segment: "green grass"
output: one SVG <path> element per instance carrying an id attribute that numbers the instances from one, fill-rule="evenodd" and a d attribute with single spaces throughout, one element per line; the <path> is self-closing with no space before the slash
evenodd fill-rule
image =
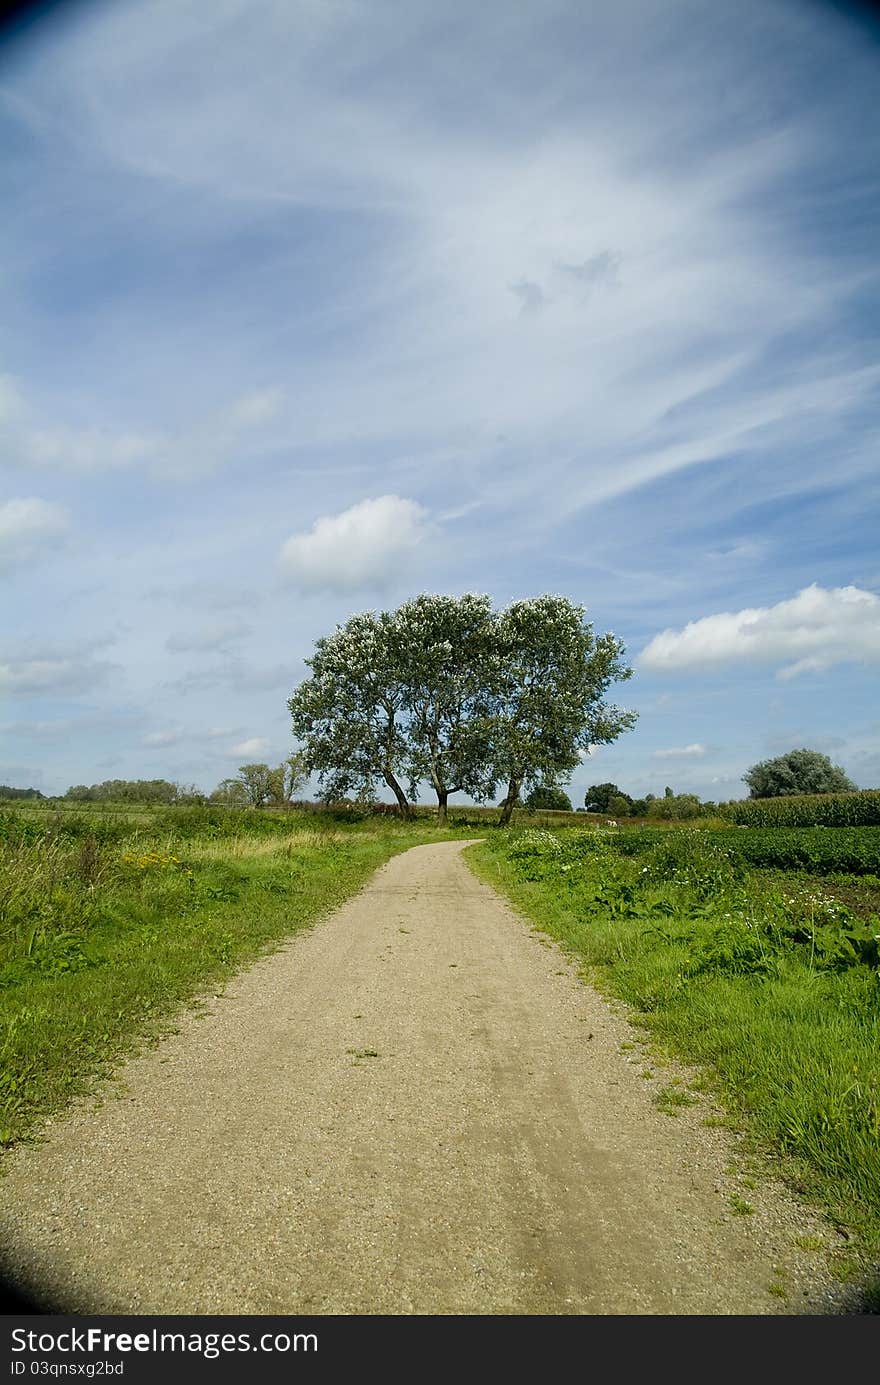
<path id="1" fill-rule="evenodd" d="M 752 1147 L 845 1229 L 861 1266 L 880 1253 L 880 977 L 875 949 L 851 947 L 846 939 L 866 926 L 839 904 L 760 880 L 706 842 L 703 833 L 665 837 L 650 853 L 629 858 L 618 854 L 614 834 L 525 832 L 503 839 L 496 835 L 467 853 L 478 875 L 507 895 L 520 911 L 573 953 L 602 991 L 625 1000 L 660 1050 L 702 1068 L 706 1085 L 738 1128 L 750 1134 Z M 671 1112 L 681 1100 L 668 1088 L 654 1099 Z"/>
<path id="2" fill-rule="evenodd" d="M 671 1115 L 678 1115 L 681 1109 L 698 1104 L 698 1098 L 677 1083 L 674 1082 L 661 1090 L 654 1097 L 655 1104 L 662 1110 Z"/>
<path id="3" fill-rule="evenodd" d="M 183 808 L 176 818 L 155 812 L 140 831 L 125 823 L 127 835 L 30 829 L 34 815 L 28 812 L 23 832 L 7 819 L 0 849 L 0 1140 L 8 1145 L 34 1134 L 45 1117 L 89 1090 L 143 1040 L 168 1032 L 182 1006 L 328 912 L 357 890 L 380 864 L 409 846 L 464 834 L 386 820 L 347 825 L 310 818 L 306 824 L 281 814 L 284 831 L 267 830 L 261 814 L 244 815 L 235 834 L 213 833 Z"/>

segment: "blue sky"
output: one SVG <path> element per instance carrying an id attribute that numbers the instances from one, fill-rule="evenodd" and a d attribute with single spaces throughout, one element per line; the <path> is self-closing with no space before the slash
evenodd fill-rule
<path id="1" fill-rule="evenodd" d="M 393 606 L 420 591 L 488 591 L 498 604 L 546 591 L 565 593 L 624 641 L 636 674 L 616 696 L 640 713 L 637 729 L 592 755 L 572 781 L 572 797 L 609 778 L 636 796 L 670 786 L 717 800 L 746 794 L 740 777 L 754 761 L 804 744 L 830 754 L 863 788 L 880 785 L 880 551 L 878 545 L 880 44 L 863 22 L 813 0 L 497 4 L 319 0 L 115 0 L 54 8 L 0 48 L 2 175 L 0 338 L 0 781 L 52 791 L 112 777 L 168 777 L 210 788 L 248 759 L 280 760 L 291 747 L 286 701 L 317 638 L 358 610 Z"/>

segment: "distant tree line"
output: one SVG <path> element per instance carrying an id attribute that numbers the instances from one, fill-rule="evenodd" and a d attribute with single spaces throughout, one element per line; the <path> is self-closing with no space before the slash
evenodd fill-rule
<path id="1" fill-rule="evenodd" d="M 273 767 L 262 763 L 253 763 L 240 767 L 235 777 L 226 778 L 208 795 L 193 785 L 185 785 L 164 779 L 142 780 L 109 780 L 96 784 L 71 786 L 62 797 L 66 800 L 88 803 L 135 803 L 173 806 L 214 803 L 225 806 L 242 807 L 283 806 L 290 802 L 308 778 L 301 755 L 290 755 L 282 764 Z M 43 797 L 37 790 L 12 790 L 9 797 Z"/>
<path id="2" fill-rule="evenodd" d="M 42 799 L 45 797 L 42 792 L 34 788 L 20 788 L 4 785 L 0 785 L 0 800 L 23 799 Z"/>
<path id="3" fill-rule="evenodd" d="M 671 820 L 688 820 L 713 811 L 718 807 L 714 802 L 703 802 L 698 796 L 691 794 L 677 794 L 667 785 L 662 798 L 650 793 L 643 798 L 634 798 L 613 783 L 607 782 L 587 788 L 584 803 L 587 812 L 606 814 L 615 818 L 634 816 Z"/>
<path id="4" fill-rule="evenodd" d="M 163 779 L 143 780 L 128 780 L 116 779 L 90 785 L 75 785 L 68 788 L 62 798 L 80 802 L 125 802 L 168 805 L 205 802 L 205 795 L 194 785 L 187 786 Z"/>
<path id="5" fill-rule="evenodd" d="M 750 789 L 750 799 L 758 799 L 802 795 L 818 795 L 857 792 L 857 787 L 840 766 L 835 766 L 828 757 L 816 751 L 802 748 L 753 765 L 742 778 Z M 643 798 L 633 798 L 614 783 L 607 782 L 587 788 L 584 803 L 586 811 L 620 817 L 634 816 L 684 820 L 717 811 L 728 806 L 705 801 L 692 794 L 676 794 L 670 786 L 666 787 L 662 798 L 649 793 Z"/>

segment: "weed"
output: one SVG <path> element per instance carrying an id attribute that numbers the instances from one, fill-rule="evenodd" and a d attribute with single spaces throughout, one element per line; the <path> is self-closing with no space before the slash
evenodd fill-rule
<path id="1" fill-rule="evenodd" d="M 698 1100 L 683 1088 L 675 1084 L 671 1084 L 657 1092 L 653 1099 L 657 1106 L 671 1115 L 679 1114 L 680 1109 L 698 1104 Z"/>
<path id="2" fill-rule="evenodd" d="M 729 1199 L 730 1206 L 733 1212 L 737 1215 L 743 1216 L 752 1214 L 754 1211 L 754 1206 L 746 1200 L 742 1198 L 737 1194 L 732 1194 Z"/>

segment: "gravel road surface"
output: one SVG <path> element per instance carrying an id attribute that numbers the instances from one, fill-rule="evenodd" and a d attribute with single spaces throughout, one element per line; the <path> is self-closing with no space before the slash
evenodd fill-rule
<path id="1" fill-rule="evenodd" d="M 704 1127 L 705 1106 L 665 1115 L 652 1099 L 670 1073 L 645 1080 L 645 1060 L 625 1019 L 579 979 L 571 962 L 468 870 L 458 841 L 414 848 L 394 858 L 347 905 L 238 977 L 200 1013 L 185 1012 L 178 1032 L 129 1062 L 99 1108 L 88 1102 L 49 1126 L 45 1143 L 12 1151 L 0 1182 L 0 1268 L 47 1303 L 74 1312 L 401 1314 L 761 1314 L 847 1311 L 816 1253 L 798 1250 L 793 1239 L 824 1231 L 775 1184 L 744 1192 L 728 1165 L 735 1148 L 728 1132 Z M 752 1214 L 735 1215 L 730 1198 L 736 1193 L 755 1205 Z"/>

